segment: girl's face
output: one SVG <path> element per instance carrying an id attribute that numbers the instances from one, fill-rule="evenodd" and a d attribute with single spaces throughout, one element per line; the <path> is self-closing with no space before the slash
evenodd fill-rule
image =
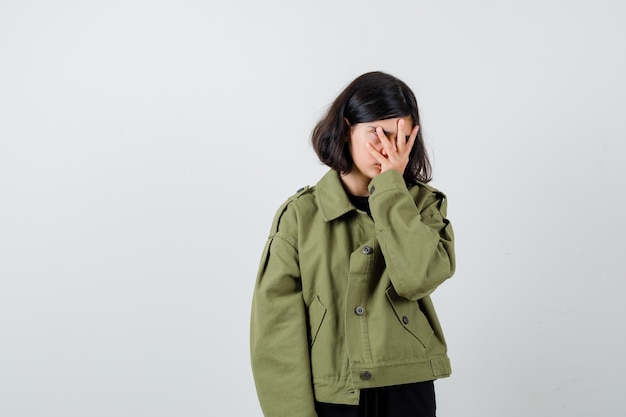
<path id="1" fill-rule="evenodd" d="M 394 118 L 361 123 L 351 126 L 350 133 L 350 153 L 354 163 L 353 170 L 347 175 L 352 175 L 355 179 L 360 178 L 367 185 L 369 181 L 381 172 L 381 166 L 366 148 L 366 143 L 370 143 L 378 152 L 387 158 L 387 153 L 382 144 L 376 132 L 376 127 L 381 127 L 389 140 L 395 143 L 398 130 L 398 121 L 404 119 L 404 131 L 408 138 L 413 126 L 411 115 L 401 118 Z"/>

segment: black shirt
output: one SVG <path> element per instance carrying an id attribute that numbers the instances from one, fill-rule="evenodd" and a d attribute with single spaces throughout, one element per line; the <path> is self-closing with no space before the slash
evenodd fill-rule
<path id="1" fill-rule="evenodd" d="M 358 209 L 364 211 L 371 217 L 371 212 L 369 206 L 369 197 L 367 196 L 356 196 L 349 194 L 348 195 L 349 199 L 354 206 Z"/>

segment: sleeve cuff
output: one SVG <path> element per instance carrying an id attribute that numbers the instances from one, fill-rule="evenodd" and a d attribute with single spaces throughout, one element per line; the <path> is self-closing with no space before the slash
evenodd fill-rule
<path id="1" fill-rule="evenodd" d="M 398 172 L 394 170 L 390 170 L 382 173 L 378 175 L 371 180 L 369 184 L 370 199 L 375 199 L 377 195 L 378 195 L 387 191 L 402 189 L 400 190 L 407 190 L 407 188 L 403 176 Z"/>

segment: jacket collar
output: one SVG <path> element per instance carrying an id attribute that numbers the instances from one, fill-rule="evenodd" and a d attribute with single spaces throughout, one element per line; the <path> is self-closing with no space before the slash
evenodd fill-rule
<path id="1" fill-rule="evenodd" d="M 336 219 L 355 208 L 350 201 L 343 187 L 339 174 L 336 170 L 331 169 L 316 183 L 318 205 L 321 209 L 323 218 L 327 223 Z"/>

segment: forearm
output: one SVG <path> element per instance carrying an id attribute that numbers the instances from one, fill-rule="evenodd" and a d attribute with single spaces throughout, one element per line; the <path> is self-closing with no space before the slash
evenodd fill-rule
<path id="1" fill-rule="evenodd" d="M 390 172 L 372 179 L 371 185 L 375 188 L 370 198 L 370 206 L 376 226 L 376 233 L 385 258 L 391 281 L 398 294 L 405 298 L 416 300 L 427 295 L 454 273 L 455 264 L 453 229 L 445 216 L 446 206 L 442 195 L 437 195 L 429 191 L 423 193 L 425 197 L 417 205 L 407 189 L 401 176 L 397 173 Z"/>

